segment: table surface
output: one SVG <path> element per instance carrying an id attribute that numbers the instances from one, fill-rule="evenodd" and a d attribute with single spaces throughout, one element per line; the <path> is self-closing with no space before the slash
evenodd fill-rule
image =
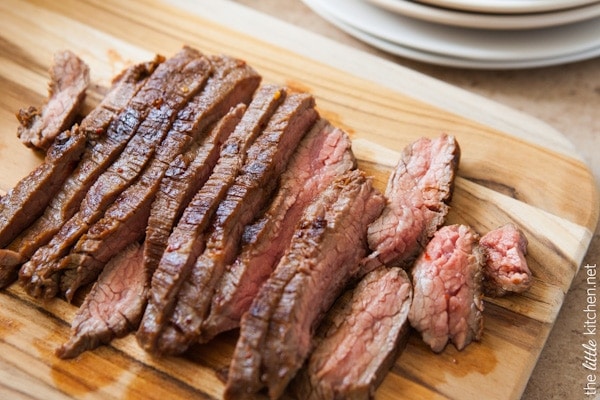
<path id="1" fill-rule="evenodd" d="M 245 5 L 290 23 L 383 58 L 516 109 L 544 121 L 562 133 L 570 140 L 593 171 L 597 185 L 600 186 L 600 116 L 600 58 L 558 66 L 519 70 L 473 70 L 430 65 L 386 54 L 355 39 L 341 31 L 318 16 L 299 0 L 234 0 L 240 4 Z M 586 396 L 583 389 L 588 372 L 582 365 L 584 354 L 582 345 L 591 337 L 584 335 L 586 316 L 583 310 L 587 304 L 587 292 L 590 287 L 586 280 L 585 269 L 581 268 L 574 280 L 557 320 L 522 398 L 523 400 L 546 399 L 573 399 L 596 398 L 592 396 Z M 596 227 L 594 236 L 582 265 L 597 265 L 600 258 L 600 227 Z"/>

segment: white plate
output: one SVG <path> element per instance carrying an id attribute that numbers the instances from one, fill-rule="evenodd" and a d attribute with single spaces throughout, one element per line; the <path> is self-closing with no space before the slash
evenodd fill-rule
<path id="1" fill-rule="evenodd" d="M 583 52 L 576 53 L 555 57 L 518 61 L 493 61 L 466 59 L 456 58 L 420 51 L 393 43 L 370 35 L 345 23 L 323 10 L 322 11 L 316 3 L 313 9 L 321 16 L 347 33 L 366 43 L 389 53 L 415 60 L 437 65 L 461 68 L 482 69 L 490 70 L 501 69 L 518 69 L 557 65 L 583 60 L 595 57 L 600 55 L 600 46 Z"/>
<path id="2" fill-rule="evenodd" d="M 492 13 L 497 13 L 514 14 L 523 13 L 546 12 L 567 9 L 596 2 L 598 0 L 418 0 L 422 3 L 426 3 L 440 7 L 469 11 Z"/>
<path id="3" fill-rule="evenodd" d="M 585 20 L 600 16 L 600 2 L 596 2 L 583 6 L 550 12 L 511 15 L 507 14 L 489 14 L 468 12 L 457 10 L 442 8 L 407 0 L 366 0 L 389 11 L 402 15 L 420 20 L 461 27 L 472 28 L 502 30 L 525 29 L 534 29 L 568 24 Z"/>
<path id="4" fill-rule="evenodd" d="M 433 23 L 422 21 L 390 13 L 371 4 L 360 0 L 302 0 L 311 8 L 317 7 L 347 24 L 371 35 L 399 45 L 421 51 L 457 58 L 492 61 L 519 61 L 558 57 L 568 54 L 580 53 L 600 47 L 600 18 L 563 26 L 530 30 L 494 31 L 445 26 Z"/>

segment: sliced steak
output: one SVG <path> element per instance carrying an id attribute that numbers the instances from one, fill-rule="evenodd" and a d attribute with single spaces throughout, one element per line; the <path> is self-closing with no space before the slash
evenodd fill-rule
<path id="1" fill-rule="evenodd" d="M 75 125 L 72 130 L 66 131 L 58 135 L 49 149 L 44 161 L 5 195 L 0 200 L 0 246 L 4 247 L 9 243 L 40 215 L 57 192 L 67 177 L 75 168 L 85 148 L 86 137 Z M 0 264 L 0 274 L 3 278 L 0 282 L 0 288 L 12 283 L 16 278 L 17 267 L 13 264 Z M 10 257 L 2 261 L 9 261 Z"/>
<path id="2" fill-rule="evenodd" d="M 197 143 L 185 153 L 177 157 L 171 164 L 166 172 L 151 208 L 144 244 L 144 268 L 149 277 L 148 282 L 156 269 L 166 248 L 169 236 L 182 214 L 185 208 L 206 182 L 218 160 L 220 149 L 227 137 L 233 132 L 240 121 L 246 109 L 243 103 L 235 107 L 216 124 L 206 139 L 202 143 Z"/>
<path id="3" fill-rule="evenodd" d="M 165 136 L 178 112 L 203 85 L 212 67 L 208 59 L 193 49 L 186 47 L 174 57 L 183 61 L 182 66 L 163 84 L 167 87 L 160 92 L 153 92 L 147 116 L 140 125 L 119 156 L 93 184 L 82 201 L 79 211 L 70 218 L 47 244 L 36 251 L 32 257 L 22 268 L 20 276 L 28 293 L 36 297 L 54 297 L 58 291 L 61 265 L 59 261 L 96 220 L 100 218 L 107 207 L 116 200 L 120 193 L 134 181 L 152 158 L 158 145 Z"/>
<path id="4" fill-rule="evenodd" d="M 62 260 L 60 267 L 64 271 L 61 282 L 61 288 L 69 301 L 80 286 L 94 280 L 108 260 L 132 242 L 142 239 L 150 214 L 150 209 L 163 177 L 173 159 L 188 149 L 193 142 L 206 135 L 208 126 L 224 116 L 228 111 L 240 101 L 249 102 L 260 80 L 258 74 L 245 64 L 233 59 L 229 59 L 223 64 L 225 71 L 218 73 L 218 79 L 212 80 L 212 86 L 208 87 L 193 98 L 180 112 L 172 127 L 158 148 L 155 155 L 137 181 L 127 188 L 106 211 L 103 217 L 91 226 L 75 245 L 71 253 Z M 235 65 L 237 69 L 231 69 L 231 64 Z"/>
<path id="5" fill-rule="evenodd" d="M 50 71 L 49 96 L 45 105 L 39 110 L 32 106 L 27 109 L 21 109 L 17 115 L 20 125 L 16 133 L 23 143 L 29 147 L 46 150 L 60 133 L 71 128 L 84 102 L 87 88 L 90 82 L 89 67 L 78 57 L 70 51 L 62 51 L 55 54 L 52 67 Z"/>
<path id="6" fill-rule="evenodd" d="M 484 279 L 483 284 L 485 294 L 491 296 L 502 296 L 510 292 L 515 293 L 521 293 L 529 289 L 532 283 L 532 274 L 528 266 L 526 259 L 528 241 L 524 234 L 516 225 L 509 223 L 484 235 L 479 242 L 483 250 L 486 257 L 483 270 Z"/>
<path id="7" fill-rule="evenodd" d="M 244 227 L 255 219 L 268 203 L 291 156 L 295 151 L 299 143 L 315 122 L 318 117 L 313 97 L 307 94 L 294 94 L 289 95 L 271 118 L 264 130 L 248 150 L 247 160 L 240 173 L 217 209 L 204 252 L 197 259 L 190 276 L 180 290 L 172 319 L 172 328 L 163 337 L 163 348 L 167 353 L 178 354 L 183 352 L 200 338 L 202 324 L 207 315 L 211 300 L 226 265 L 234 261 L 239 249 Z"/>
<path id="8" fill-rule="evenodd" d="M 287 247 L 303 211 L 308 205 L 334 178 L 355 167 L 356 162 L 348 135 L 324 119 L 320 119 L 302 141 L 290 160 L 286 171 L 282 174 L 278 191 L 268 209 L 258 221 L 246 227 L 243 239 L 243 247 L 241 253 L 231 265 L 226 268 L 213 297 L 209 315 L 203 323 L 201 331 L 203 340 L 208 340 L 223 331 L 238 327 L 241 317 L 248 309 L 252 300 L 271 273 Z"/>
<path id="9" fill-rule="evenodd" d="M 49 150 L 43 162 L 31 172 L 17 183 L 0 201 L 0 246 L 4 247 L 9 243 L 42 213 L 52 198 L 60 189 L 67 176 L 71 173 L 77 164 L 84 150 L 86 138 L 76 125 L 72 130 L 65 131 L 58 136 L 56 142 Z"/>
<path id="10" fill-rule="evenodd" d="M 111 89 L 102 102 L 83 119 L 79 129 L 86 135 L 88 143 L 77 167 L 67 178 L 57 194 L 52 199 L 42 215 L 25 230 L 4 250 L 0 250 L 0 268 L 16 268 L 30 258 L 36 249 L 46 244 L 65 222 L 76 213 L 83 198 L 95 180 L 114 160 L 124 147 L 132 132 L 139 122 L 138 114 L 130 112 L 136 106 L 145 107 L 143 101 L 133 101 L 130 110 L 124 111 L 133 96 L 140 91 L 139 98 L 147 98 L 147 90 L 156 90 L 156 82 L 154 78 L 141 90 L 148 77 L 164 59 L 157 57 L 153 61 L 132 66 L 119 75 L 113 82 Z M 155 75 L 160 76 L 165 75 L 159 70 Z"/>
<path id="11" fill-rule="evenodd" d="M 409 316 L 410 323 L 421 335 L 434 352 L 441 352 L 450 339 L 459 351 L 474 340 L 479 340 L 483 330 L 482 267 L 484 256 L 478 244 L 479 236 L 471 228 L 464 225 L 449 225 L 439 229 L 416 261 L 412 271 L 412 279 L 414 287 L 413 300 Z"/>
<path id="12" fill-rule="evenodd" d="M 317 331 L 314 349 L 305 365 L 291 382 L 289 391 L 295 398 L 304 400 L 319 399 L 371 399 L 375 397 L 375 391 L 397 359 L 398 355 L 407 343 L 409 330 L 408 315 L 412 299 L 412 285 L 405 271 L 396 267 L 389 268 L 382 266 L 364 276 L 356 287 L 344 293 L 331 308 Z"/>
<path id="13" fill-rule="evenodd" d="M 240 122 L 222 147 L 218 161 L 208 180 L 196 194 L 184 211 L 177 225 L 169 237 L 165 251 L 152 277 L 147 306 L 137 334 L 138 343 L 149 352 L 161 352 L 158 346 L 158 340 L 173 310 L 175 299 L 183 282 L 188 276 L 197 257 L 204 249 L 206 238 L 204 233 L 209 225 L 220 202 L 225 196 L 229 188 L 233 183 L 245 160 L 247 150 L 263 129 L 273 113 L 285 97 L 285 91 L 278 87 L 267 85 L 258 90 Z"/>
<path id="14" fill-rule="evenodd" d="M 137 327 L 144 303 L 143 291 L 145 283 L 142 258 L 143 254 L 142 247 L 137 243 L 130 245 L 107 264 L 105 268 L 80 307 L 72 323 L 70 340 L 55 351 L 60 358 L 73 358 L 85 351 L 93 349 L 102 344 L 108 344 L 113 338 L 123 337 Z"/>
<path id="15" fill-rule="evenodd" d="M 305 211 L 289 247 L 274 271 L 253 301 L 249 310 L 242 318 L 240 334 L 230 365 L 225 393 L 225 399 L 252 398 L 265 390 L 272 399 L 280 397 L 286 386 L 302 365 L 310 352 L 313 333 L 327 311 L 359 268 L 359 262 L 366 253 L 366 227 L 380 214 L 385 200 L 372 186 L 371 180 L 357 169 L 338 177 Z"/>
<path id="16" fill-rule="evenodd" d="M 408 267 L 436 230 L 443 224 L 449 208 L 447 204 L 451 197 L 455 172 L 458 167 L 460 155 L 460 149 L 454 137 L 445 134 L 435 139 L 422 138 L 407 146 L 403 152 L 398 164 L 389 179 L 385 193 L 388 203 L 382 214 L 369 228 L 369 246 L 372 252 L 363 262 L 364 273 L 380 265 Z"/>

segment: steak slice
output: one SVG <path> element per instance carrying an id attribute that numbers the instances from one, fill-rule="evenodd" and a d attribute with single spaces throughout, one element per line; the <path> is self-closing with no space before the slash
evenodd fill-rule
<path id="1" fill-rule="evenodd" d="M 356 287 L 344 293 L 329 311 L 317 331 L 314 349 L 305 365 L 296 376 L 290 385 L 290 391 L 296 399 L 374 399 L 376 389 L 383 380 L 407 342 L 409 331 L 408 315 L 412 299 L 412 285 L 405 271 L 397 267 L 388 268 L 382 265 L 364 276 Z"/>
<path id="2" fill-rule="evenodd" d="M 138 119 L 134 114 L 124 110 L 134 95 L 140 91 L 139 97 L 146 98 L 145 88 L 156 89 L 156 84 L 151 81 L 144 89 L 140 90 L 148 78 L 163 60 L 161 57 L 156 57 L 153 61 L 132 66 L 115 78 L 111 89 L 99 105 L 95 108 L 83 119 L 79 128 L 87 138 L 87 144 L 80 161 L 73 173 L 68 176 L 60 190 L 52 199 L 42 215 L 25 230 L 4 250 L 0 250 L 0 268 L 11 268 L 16 269 L 30 258 L 36 249 L 46 244 L 67 220 L 74 215 L 87 191 L 100 174 L 110 165 L 125 146 Z M 136 102 L 141 107 L 144 102 Z M 162 75 L 159 69 L 156 75 Z"/>
<path id="3" fill-rule="evenodd" d="M 147 351 L 159 353 L 158 340 L 173 310 L 177 294 L 183 282 L 188 276 L 197 257 L 204 249 L 206 239 L 204 234 L 219 204 L 233 183 L 245 160 L 247 150 L 263 129 L 273 113 L 285 97 L 285 91 L 277 86 L 265 85 L 258 90 L 239 123 L 222 147 L 218 161 L 208 180 L 196 194 L 185 209 L 181 218 L 169 237 L 165 251 L 152 277 L 147 306 L 137 334 L 138 343 Z"/>
<path id="4" fill-rule="evenodd" d="M 168 354 L 178 354 L 184 352 L 192 344 L 199 341 L 202 323 L 206 317 L 216 287 L 223 273 L 225 266 L 233 262 L 239 250 L 239 246 L 245 226 L 254 220 L 268 203 L 291 156 L 296 150 L 299 143 L 315 122 L 318 117 L 313 97 L 307 94 L 294 94 L 289 95 L 271 118 L 264 130 L 248 150 L 247 160 L 239 174 L 218 207 L 204 251 L 197 259 L 190 276 L 183 284 L 178 295 L 176 308 L 174 310 L 170 329 L 163 336 L 162 347 Z"/>
<path id="5" fill-rule="evenodd" d="M 302 141 L 290 160 L 286 171 L 282 174 L 278 191 L 266 212 L 254 223 L 246 227 L 243 239 L 243 247 L 240 254 L 232 264 L 226 268 L 213 297 L 209 315 L 204 322 L 201 329 L 202 339 L 206 341 L 223 331 L 238 327 L 242 314 L 248 310 L 261 285 L 266 281 L 289 244 L 295 228 L 304 210 L 313 199 L 330 184 L 333 179 L 356 166 L 356 162 L 348 135 L 324 119 L 320 119 Z"/>
<path id="6" fill-rule="evenodd" d="M 156 148 L 166 134 L 178 112 L 204 83 L 208 74 L 212 68 L 208 59 L 192 48 L 186 47 L 174 57 L 184 62 L 165 83 L 161 92 L 152 92 L 148 99 L 150 108 L 147 115 L 116 160 L 98 178 L 90 188 L 83 200 L 79 211 L 70 218 L 47 244 L 36 251 L 31 258 L 21 269 L 20 277 L 28 293 L 33 296 L 49 298 L 55 296 L 59 289 L 59 280 L 61 272 L 60 258 L 64 256 L 88 228 L 92 224 L 101 217 L 105 209 L 116 200 L 119 194 L 135 180 L 154 155 Z"/>
<path id="7" fill-rule="evenodd" d="M 444 221 L 449 209 L 447 203 L 451 197 L 455 172 L 458 167 L 460 155 L 460 149 L 454 137 L 444 134 L 435 139 L 421 138 L 406 147 L 395 169 L 389 179 L 385 194 L 388 203 L 382 214 L 369 228 L 368 240 L 371 252 L 363 262 L 364 273 L 381 265 L 408 267 L 438 228 Z"/>
<path id="8" fill-rule="evenodd" d="M 485 294 L 491 296 L 503 296 L 509 292 L 516 293 L 521 293 L 529 289 L 532 283 L 532 274 L 528 266 L 526 259 L 528 241 L 524 234 L 516 225 L 509 223 L 486 234 L 480 239 L 479 243 L 483 250 L 486 257 L 483 269 L 483 286 Z"/>
<path id="9" fill-rule="evenodd" d="M 148 284 L 166 248 L 169 236 L 182 214 L 185 208 L 200 189 L 205 184 L 218 160 L 221 147 L 240 121 L 246 109 L 246 105 L 241 103 L 233 108 L 215 125 L 207 138 L 201 143 L 197 143 L 185 153 L 179 156 L 171 163 L 164 176 L 151 208 L 144 244 L 144 269 L 148 276 Z"/>
<path id="10" fill-rule="evenodd" d="M 4 247 L 9 243 L 41 214 L 53 197 L 59 190 L 66 178 L 75 168 L 85 148 L 86 137 L 75 125 L 72 130 L 63 132 L 56 137 L 46 155 L 44 162 L 37 167 L 28 175 L 18 182 L 16 186 L 0 199 L 0 246 Z M 9 262 L 0 264 L 0 289 L 12 283 L 16 278 L 17 267 Z M 1 256 L 3 261 L 9 261 L 10 257 L 5 258 Z"/>
<path id="11" fill-rule="evenodd" d="M 240 336 L 236 345 L 229 370 L 225 393 L 227 399 L 257 397 L 265 388 L 270 398 L 274 399 L 280 396 L 288 383 L 300 368 L 311 351 L 311 336 L 327 311 L 359 268 L 359 262 L 366 253 L 366 238 L 367 226 L 380 214 L 384 204 L 383 196 L 372 187 L 372 182 L 359 170 L 353 170 L 337 178 L 305 211 L 288 249 L 269 278 L 253 301 L 249 310 L 242 318 Z"/>
<path id="12" fill-rule="evenodd" d="M 70 51 L 62 51 L 55 54 L 52 66 L 50 70 L 49 96 L 45 105 L 39 110 L 34 107 L 20 110 L 16 116 L 20 123 L 16 134 L 26 146 L 46 151 L 61 132 L 70 129 L 82 107 L 86 94 L 86 90 L 90 82 L 89 67 L 78 57 Z"/>
<path id="13" fill-rule="evenodd" d="M 450 340 L 460 351 L 473 340 L 479 340 L 483 330 L 482 267 L 484 256 L 478 244 L 479 236 L 470 227 L 463 225 L 449 225 L 439 229 L 414 264 L 412 274 L 414 289 L 412 305 L 409 314 L 409 321 L 414 328 L 421 333 L 422 338 L 434 352 L 441 352 Z"/>
<path id="14" fill-rule="evenodd" d="M 0 246 L 4 247 L 8 244 L 42 213 L 52 198 L 56 194 L 67 177 L 73 170 L 77 164 L 85 147 L 86 136 L 81 133 L 78 127 L 74 126 L 72 130 L 68 130 L 60 134 L 56 142 L 49 150 L 43 162 L 20 181 L 0 199 Z"/>
<path id="15" fill-rule="evenodd" d="M 72 323 L 70 340 L 55 351 L 59 358 L 73 358 L 85 351 L 93 349 L 102 344 L 108 344 L 113 338 L 123 337 L 137 327 L 144 303 L 143 291 L 145 283 L 142 258 L 143 254 L 142 248 L 137 242 L 130 245 L 108 263 L 91 289 L 77 313 Z"/>
<path id="16" fill-rule="evenodd" d="M 224 71 L 218 74 L 218 78 L 211 81 L 212 85 L 194 97 L 180 112 L 172 127 L 158 148 L 155 155 L 136 182 L 129 186 L 106 211 L 104 215 L 78 241 L 69 255 L 62 260 L 60 267 L 64 271 L 61 282 L 61 288 L 69 301 L 80 286 L 94 280 L 108 260 L 132 242 L 142 239 L 147 225 L 151 206 L 167 168 L 174 158 L 188 149 L 191 143 L 207 134 L 207 127 L 218 120 L 240 101 L 249 102 L 259 82 L 258 74 L 245 64 L 233 59 L 218 63 L 224 66 Z M 236 69 L 230 68 L 233 63 Z"/>

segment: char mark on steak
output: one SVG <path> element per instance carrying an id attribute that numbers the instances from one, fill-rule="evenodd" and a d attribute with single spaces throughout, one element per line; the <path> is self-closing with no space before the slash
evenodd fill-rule
<path id="1" fill-rule="evenodd" d="M 145 107 L 147 115 L 116 160 L 103 172 L 93 184 L 82 201 L 80 208 L 61 228 L 46 245 L 38 249 L 28 262 L 24 264 L 20 272 L 21 281 L 28 293 L 36 297 L 50 298 L 55 296 L 59 290 L 61 270 L 60 260 L 95 221 L 101 217 L 105 209 L 116 200 L 120 193 L 134 182 L 154 155 L 157 147 L 168 131 L 179 110 L 184 106 L 192 95 L 201 87 L 212 67 L 208 59 L 195 50 L 185 46 L 178 54 L 160 66 L 166 65 L 171 71 L 170 79 L 165 79 L 159 87 L 163 90 L 149 92 Z"/>
<path id="2" fill-rule="evenodd" d="M 261 77 L 247 65 L 238 60 L 225 57 L 215 57 L 210 60 L 215 64 L 216 74 L 208 81 L 205 93 L 211 93 L 215 100 L 213 104 L 222 104 L 232 107 L 227 114 L 212 128 L 212 132 L 202 146 L 197 146 L 185 154 L 180 155 L 173 163 L 167 171 L 153 203 L 146 231 L 146 238 L 144 244 L 144 255 L 145 269 L 150 278 L 153 274 L 166 247 L 169 235 L 193 197 L 206 182 L 217 161 L 222 144 L 235 128 L 240 121 L 252 96 L 260 83 Z M 207 103 L 211 102 L 207 95 Z"/>
<path id="3" fill-rule="evenodd" d="M 72 126 L 83 105 L 90 80 L 89 67 L 78 57 L 70 51 L 62 51 L 55 54 L 50 72 L 49 95 L 47 101 L 40 111 L 33 106 L 26 109 L 21 109 L 16 116 L 20 123 L 17 132 L 18 136 L 24 144 L 30 147 L 46 151 L 58 135 Z"/>
<path id="4" fill-rule="evenodd" d="M 438 228 L 443 224 L 449 208 L 447 203 L 451 198 L 455 173 L 459 163 L 460 149 L 454 137 L 445 134 L 435 139 L 421 138 L 405 148 L 397 165 L 389 179 L 385 193 L 388 203 L 382 214 L 369 228 L 369 246 L 372 251 L 363 261 L 363 274 L 380 265 L 408 267 Z"/>
<path id="5" fill-rule="evenodd" d="M 144 244 L 144 269 L 148 277 L 148 284 L 166 248 L 169 236 L 176 225 L 185 208 L 191 201 L 195 193 L 197 193 L 206 182 L 218 160 L 219 152 L 224 142 L 240 121 L 246 109 L 246 105 L 240 104 L 230 110 L 212 129 L 206 140 L 201 143 L 197 143 L 185 153 L 180 155 L 174 160 L 166 171 L 155 199 L 152 204 Z"/>
<path id="6" fill-rule="evenodd" d="M 42 213 L 52 198 L 60 189 L 63 183 L 76 166 L 84 150 L 86 141 L 85 135 L 80 131 L 76 124 L 72 129 L 61 133 L 50 148 L 43 162 L 31 172 L 17 183 L 15 187 L 9 190 L 7 194 L 0 199 L 0 247 L 4 247 L 14 239 Z"/>
<path id="7" fill-rule="evenodd" d="M 254 299 L 249 310 L 242 318 L 240 334 L 230 365 L 225 393 L 225 399 L 251 398 L 266 391 L 272 400 L 281 396 L 287 384 L 300 368 L 309 354 L 313 334 L 323 316 L 358 270 L 360 261 L 366 253 L 366 238 L 367 226 L 381 213 L 385 200 L 372 186 L 371 180 L 357 169 L 344 174 L 333 181 L 305 211 L 288 249 L 267 281 Z"/>
<path id="8" fill-rule="evenodd" d="M 509 223 L 486 234 L 481 238 L 479 243 L 483 250 L 486 257 L 483 269 L 483 273 L 484 279 L 483 283 L 484 293 L 489 296 L 503 296 L 508 293 L 521 293 L 529 289 L 532 283 L 532 274 L 528 266 L 526 259 L 528 241 L 524 234 L 516 225 Z"/>
<path id="9" fill-rule="evenodd" d="M 449 225 L 439 229 L 416 261 L 412 271 L 412 279 L 414 287 L 413 300 L 409 316 L 410 323 L 421 335 L 425 343 L 429 345 L 434 352 L 441 352 L 450 340 L 460 351 L 472 341 L 480 339 L 483 331 L 482 266 L 485 257 L 478 243 L 479 235 L 469 227 L 464 225 Z"/>
<path id="10" fill-rule="evenodd" d="M 58 135 L 53 142 L 46 155 L 44 162 L 34 169 L 30 174 L 25 177 L 0 200 L 0 246 L 5 247 L 33 222 L 37 217 L 41 215 L 52 198 L 56 194 L 67 177 L 75 168 L 85 148 L 86 136 L 79 130 L 78 126 L 74 126 L 71 130 L 65 131 Z M 2 249 L 0 253 L 0 289 L 16 281 L 17 276 L 18 264 L 14 264 L 16 253 L 10 250 Z"/>
<path id="11" fill-rule="evenodd" d="M 210 313 L 201 327 L 202 340 L 207 341 L 221 332 L 238 327 L 242 314 L 248 310 L 261 285 L 266 281 L 278 262 L 290 241 L 297 223 L 306 207 L 334 178 L 355 167 L 356 162 L 348 135 L 324 119 L 320 119 L 302 141 L 290 161 L 286 170 L 281 176 L 279 188 L 267 211 L 256 221 L 246 227 L 242 240 L 243 246 L 241 252 L 230 266 L 226 267 L 211 302 Z"/>
<path id="12" fill-rule="evenodd" d="M 262 130 L 276 109 L 284 99 L 286 94 L 282 88 L 266 84 L 258 90 L 240 121 L 222 147 L 218 161 L 208 180 L 196 194 L 186 207 L 177 225 L 169 237 L 166 248 L 152 277 L 147 306 L 137 334 L 138 343 L 148 352 L 161 353 L 158 340 L 173 310 L 177 294 L 183 282 L 188 276 L 197 257 L 204 249 L 206 239 L 205 233 L 220 202 L 225 196 L 245 161 L 247 150 Z"/>
<path id="13" fill-rule="evenodd" d="M 212 86 L 206 88 L 190 100 L 180 112 L 172 127 L 158 148 L 155 155 L 136 182 L 129 186 L 106 211 L 103 217 L 91 226 L 75 245 L 71 253 L 62 260 L 60 267 L 63 271 L 61 282 L 61 288 L 69 301 L 80 286 L 94 280 L 108 260 L 131 243 L 142 239 L 150 214 L 151 205 L 159 188 L 160 183 L 169 165 L 176 156 L 187 150 L 193 142 L 206 136 L 208 126 L 220 119 L 240 100 L 249 102 L 259 82 L 258 75 L 245 64 L 232 58 L 218 63 L 225 69 L 212 82 Z M 248 80 L 255 84 L 249 85 Z"/>
<path id="14" fill-rule="evenodd" d="M 296 150 L 299 143 L 315 122 L 318 117 L 313 97 L 307 94 L 299 94 L 293 93 L 288 96 L 270 119 L 264 130 L 248 150 L 245 164 L 216 211 L 210 230 L 204 251 L 197 259 L 190 275 L 180 290 L 169 328 L 163 336 L 163 346 L 167 353 L 176 354 L 182 353 L 192 344 L 200 340 L 201 326 L 206 316 L 217 284 L 223 273 L 225 266 L 233 262 L 238 252 L 244 227 L 255 219 L 268 203 L 291 156 Z"/>
<path id="15" fill-rule="evenodd" d="M 412 299 L 412 285 L 405 271 L 397 267 L 388 268 L 382 265 L 364 276 L 356 287 L 344 293 L 329 311 L 317 331 L 314 349 L 306 363 L 291 383 L 289 392 L 295 398 L 305 400 L 330 399 L 373 399 L 377 388 L 383 380 L 407 342 L 409 333 L 408 315 Z"/>
<path id="16" fill-rule="evenodd" d="M 30 258 L 36 249 L 46 244 L 58 231 L 63 224 L 76 213 L 84 196 L 95 180 L 116 158 L 130 138 L 130 133 L 136 125 L 133 114 L 125 110 L 129 103 L 163 59 L 157 56 L 152 62 L 143 63 L 130 67 L 113 80 L 113 84 L 109 92 L 99 105 L 95 108 L 83 119 L 79 128 L 87 137 L 86 147 L 79 163 L 75 169 L 67 178 L 59 191 L 52 199 L 42 215 L 26 229 L 4 250 L 0 250 L 0 268 L 11 268 L 16 269 Z M 155 84 L 146 86 L 155 90 Z M 140 92 L 140 97 L 145 96 Z"/>
<path id="17" fill-rule="evenodd" d="M 64 359 L 73 358 L 86 351 L 108 343 L 114 338 L 123 337 L 137 327 L 144 303 L 143 295 L 145 283 L 145 277 L 142 260 L 143 252 L 138 242 L 130 245 L 108 263 L 75 315 L 72 325 L 70 339 L 55 351 L 57 356 Z"/>

